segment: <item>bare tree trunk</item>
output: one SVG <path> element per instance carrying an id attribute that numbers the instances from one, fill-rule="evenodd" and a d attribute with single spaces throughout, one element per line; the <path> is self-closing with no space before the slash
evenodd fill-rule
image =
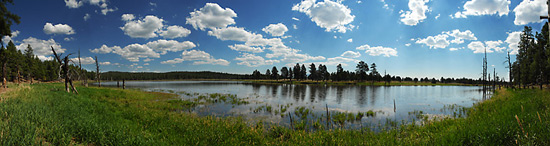
<path id="1" fill-rule="evenodd" d="M 6 71 L 7 63 L 5 62 L 3 63 L 2 74 L 2 87 L 5 88 L 8 86 L 5 84 L 7 84 L 6 79 Z"/>
<path id="2" fill-rule="evenodd" d="M 99 70 L 100 72 L 99 64 L 97 58 L 97 56 L 95 56 L 96 70 L 96 79 L 98 83 L 98 86 L 101 87 L 100 73 Z"/>

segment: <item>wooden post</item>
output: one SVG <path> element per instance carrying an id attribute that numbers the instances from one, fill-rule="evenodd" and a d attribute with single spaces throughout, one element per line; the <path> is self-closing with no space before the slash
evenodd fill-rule
<path id="1" fill-rule="evenodd" d="M 396 108 L 395 99 L 393 100 L 394 104 L 394 114 L 396 112 Z"/>
<path id="2" fill-rule="evenodd" d="M 125 80 L 123 78 L 123 89 L 125 89 Z"/>
<path id="3" fill-rule="evenodd" d="M 120 86 L 120 84 L 118 80 L 117 81 L 117 88 L 121 87 Z"/>
<path id="4" fill-rule="evenodd" d="M 327 129 L 331 127 L 329 127 L 330 121 L 330 114 L 328 110 L 328 104 L 326 104 L 326 108 L 327 118 Z"/>
<path id="5" fill-rule="evenodd" d="M 294 130 L 293 123 L 292 116 L 289 111 L 288 114 L 290 119 L 290 123 L 292 130 Z"/>

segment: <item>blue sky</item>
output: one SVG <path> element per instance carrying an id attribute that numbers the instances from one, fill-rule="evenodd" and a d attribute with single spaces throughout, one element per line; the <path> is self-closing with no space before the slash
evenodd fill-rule
<path id="1" fill-rule="evenodd" d="M 54 46 L 59 52 L 74 53 L 81 51 L 84 69 L 95 70 L 92 57 L 97 56 L 103 71 L 140 71 L 153 72 L 182 71 L 212 71 L 250 74 L 255 68 L 263 73 L 274 65 L 279 68 L 300 63 L 326 64 L 330 72 L 334 72 L 337 64 L 342 63 L 345 70 L 355 70 L 355 66 L 360 59 L 368 63 L 376 63 L 380 72 L 386 71 L 393 75 L 416 77 L 457 77 L 479 78 L 482 66 L 483 48 L 488 48 L 488 63 L 491 70 L 495 67 L 499 76 L 508 77 L 504 62 L 507 51 L 516 52 L 519 33 L 525 25 L 532 26 L 538 32 L 546 21 L 539 20 L 539 16 L 547 13 L 546 1 L 542 0 L 529 1 L 487 0 L 454 1 L 442 0 L 415 0 L 387 1 L 383 0 L 297 1 L 260 1 L 240 0 L 222 1 L 184 0 L 119 0 L 66 0 L 52 1 L 18 0 L 12 5 L 8 5 L 8 9 L 21 17 L 21 24 L 11 26 L 15 36 L 2 38 L 4 42 L 13 40 L 19 49 L 24 49 L 29 43 L 35 50 L 35 54 L 43 60 L 52 58 L 48 46 Z"/>

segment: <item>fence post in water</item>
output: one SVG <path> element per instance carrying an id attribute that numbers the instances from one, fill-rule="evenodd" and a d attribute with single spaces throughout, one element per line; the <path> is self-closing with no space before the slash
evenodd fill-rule
<path id="1" fill-rule="evenodd" d="M 393 100 L 394 102 L 394 114 L 396 112 L 396 108 L 395 99 Z"/>
<path id="2" fill-rule="evenodd" d="M 330 115 L 328 109 L 328 104 L 326 104 L 326 108 L 327 118 L 327 129 L 331 127 L 329 127 L 330 119 Z"/>
<path id="3" fill-rule="evenodd" d="M 123 89 L 125 89 L 125 80 L 123 78 Z"/>
<path id="4" fill-rule="evenodd" d="M 118 80 L 117 81 L 117 88 L 121 87 L 120 86 L 120 84 Z"/>

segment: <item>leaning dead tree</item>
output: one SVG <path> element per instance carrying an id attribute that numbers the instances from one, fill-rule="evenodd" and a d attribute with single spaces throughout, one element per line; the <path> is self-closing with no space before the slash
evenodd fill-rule
<path id="1" fill-rule="evenodd" d="M 65 90 L 70 93 L 71 93 L 71 90 L 77 94 L 78 94 L 78 92 L 74 86 L 71 77 L 72 79 L 71 73 L 69 68 L 69 64 L 70 62 L 69 57 L 71 54 L 66 55 L 62 60 L 59 56 L 63 54 L 58 55 L 55 51 L 53 47 L 53 46 L 51 47 L 56 60 L 60 63 L 60 67 L 62 71 L 63 75 L 65 79 Z M 61 74 L 58 75 L 61 77 Z M 75 72 L 74 69 L 73 72 Z M 70 84 L 70 89 L 69 87 Z"/>
<path id="2" fill-rule="evenodd" d="M 99 70 L 100 72 L 99 66 L 98 59 L 97 61 L 97 56 L 95 56 L 96 71 L 96 79 L 98 83 L 98 86 L 101 87 L 100 73 Z"/>

